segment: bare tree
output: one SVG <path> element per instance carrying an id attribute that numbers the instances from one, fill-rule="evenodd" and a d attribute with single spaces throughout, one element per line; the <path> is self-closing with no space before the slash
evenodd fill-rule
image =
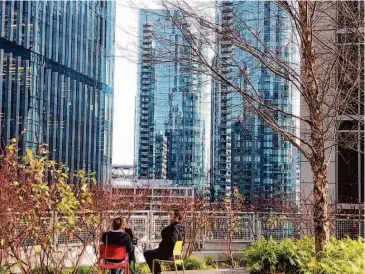
<path id="1" fill-rule="evenodd" d="M 189 67 L 212 77 L 214 85 L 219 85 L 220 95 L 234 94 L 240 98 L 240 103 L 229 107 L 245 109 L 248 116 L 253 115 L 260 117 L 263 125 L 281 135 L 283 140 L 298 149 L 310 165 L 313 178 L 313 217 L 317 251 L 322 250 L 330 235 L 328 205 L 328 164 L 337 146 L 346 146 L 359 151 L 363 134 L 363 88 L 364 83 L 363 60 L 363 43 L 364 39 L 363 26 L 364 10 L 362 1 L 337 2 L 333 1 L 281 1 L 271 2 L 277 9 L 262 13 L 260 19 L 242 15 L 242 10 L 238 7 L 253 1 L 222 1 L 192 5 L 190 1 L 161 0 L 161 4 L 166 11 L 166 16 L 185 37 L 183 42 L 177 40 L 175 46 L 191 53 L 192 59 L 176 59 L 170 50 L 176 48 L 171 46 L 172 40 L 160 39 L 159 44 L 171 44 L 153 52 L 155 63 L 170 62 L 185 66 L 198 65 Z M 284 84 L 284 93 L 296 92 L 300 98 L 301 114 L 295 113 L 284 104 L 276 103 L 275 98 L 265 93 L 261 87 L 257 85 L 253 76 L 254 72 L 263 68 L 266 74 Z M 262 24 L 255 24 L 251 21 L 263 22 L 274 17 L 277 39 L 287 39 L 281 48 L 267 41 Z M 342 139 L 338 132 L 345 124 L 349 124 L 360 132 Z M 212 53 L 213 59 L 202 51 L 202 46 Z M 171 9 L 179 11 L 178 17 Z M 216 11 L 216 18 L 211 14 Z M 246 8 L 245 13 L 251 12 Z"/>

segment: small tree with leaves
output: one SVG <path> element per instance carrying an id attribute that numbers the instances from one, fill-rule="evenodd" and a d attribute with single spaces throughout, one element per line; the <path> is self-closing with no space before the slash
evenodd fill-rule
<path id="1" fill-rule="evenodd" d="M 77 212 L 89 208 L 93 203 L 93 196 L 89 186 L 95 183 L 93 175 L 81 171 L 77 172 L 70 178 L 65 171 L 65 166 L 47 158 L 48 152 L 44 147 L 36 154 L 30 150 L 26 150 L 26 154 L 22 156 L 18 155 L 17 142 L 14 138 L 0 156 L 0 234 L 2 258 L 7 259 L 1 263 L 8 266 L 16 263 L 23 273 L 33 273 L 33 269 L 39 268 L 41 273 L 45 273 L 46 269 L 52 269 L 53 273 L 59 273 L 64 266 L 66 255 L 56 259 L 57 247 L 54 236 L 60 234 L 77 232 Z"/>

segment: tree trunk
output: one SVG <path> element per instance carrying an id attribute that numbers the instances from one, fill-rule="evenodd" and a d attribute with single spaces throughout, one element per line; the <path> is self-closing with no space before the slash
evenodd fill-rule
<path id="1" fill-rule="evenodd" d="M 316 252 L 323 251 L 325 243 L 329 241 L 329 231 L 328 208 L 328 187 L 327 172 L 327 168 L 326 164 L 322 163 L 323 164 L 315 164 L 312 168 L 313 172 L 314 192 L 313 190 L 314 198 L 314 203 L 313 214 L 314 218 L 315 234 L 315 248 Z"/>
<path id="2" fill-rule="evenodd" d="M 307 101 L 310 120 L 310 138 L 312 145 L 312 155 L 309 160 L 313 174 L 314 192 L 313 190 L 314 200 L 313 215 L 314 219 L 315 247 L 316 252 L 323 251 L 325 243 L 329 240 L 328 200 L 328 180 L 327 175 L 328 171 L 325 159 L 325 146 L 324 137 L 325 133 L 324 126 L 324 113 L 318 86 L 317 71 L 317 66 L 316 47 L 313 41 L 313 30 L 312 19 L 310 15 L 309 1 L 298 1 L 300 21 L 300 26 L 302 31 L 301 40 L 302 80 L 303 98 Z"/>

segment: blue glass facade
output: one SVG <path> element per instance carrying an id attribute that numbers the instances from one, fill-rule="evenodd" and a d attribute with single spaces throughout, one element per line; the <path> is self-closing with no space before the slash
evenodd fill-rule
<path id="1" fill-rule="evenodd" d="M 22 131 L 27 130 L 20 140 L 20 150 L 27 148 L 35 150 L 42 144 L 48 144 L 51 158 L 63 162 L 69 167 L 70 171 L 81 169 L 88 171 L 96 171 L 99 182 L 107 182 L 109 175 L 109 168 L 111 163 L 113 102 L 114 50 L 115 2 L 111 1 L 0 1 L 0 8 L 0 119 L 0 135 L 2 145 L 7 144 L 11 138 L 19 138 Z"/>
<path id="2" fill-rule="evenodd" d="M 212 109 L 211 168 L 212 172 L 211 181 L 211 190 L 212 200 L 223 199 L 231 195 L 233 188 L 237 187 L 248 200 L 259 197 L 268 198 L 276 194 L 283 194 L 287 197 L 295 198 L 296 182 L 296 150 L 277 133 L 265 125 L 264 121 L 254 113 L 253 106 L 260 108 L 257 103 L 249 104 L 231 85 L 213 80 L 212 87 Z M 278 108 L 290 112 L 299 107 L 298 93 L 289 82 L 275 75 L 251 55 L 241 49 L 240 39 L 233 40 L 231 34 L 233 30 L 243 41 L 247 41 L 264 52 L 274 52 L 277 58 L 288 62 L 297 63 L 298 50 L 293 42 L 294 34 L 284 13 L 274 1 L 218 1 L 216 12 L 216 22 L 223 29 L 222 34 L 217 38 L 216 55 L 214 59 L 214 64 L 220 71 L 236 88 L 249 93 L 255 98 L 260 98 Z M 279 113 L 275 113 L 275 120 L 286 130 L 297 130 L 297 126 L 293 119 Z"/>
<path id="3" fill-rule="evenodd" d="M 201 115 L 201 86 L 202 78 L 197 65 L 194 61 L 194 53 L 187 43 L 189 38 L 171 22 L 170 17 L 181 18 L 181 14 L 176 11 L 150 10 L 140 10 L 139 17 L 139 50 L 138 87 L 136 107 L 135 161 L 137 178 L 146 179 L 168 179 L 179 185 L 192 185 L 197 186 L 201 185 L 204 175 L 204 147 L 203 142 L 204 138 Z"/>

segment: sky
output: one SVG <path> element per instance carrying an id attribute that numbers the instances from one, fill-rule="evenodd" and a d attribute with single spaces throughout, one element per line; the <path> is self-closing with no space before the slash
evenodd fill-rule
<path id="1" fill-rule="evenodd" d="M 138 13 L 135 8 L 128 7 L 127 0 L 118 0 L 116 7 L 116 30 L 115 37 L 116 51 L 114 77 L 114 116 L 113 139 L 113 164 L 133 164 L 134 144 L 134 121 L 135 99 L 137 84 L 137 65 L 135 61 L 135 56 L 129 56 L 133 59 L 128 58 L 128 49 L 134 50 L 137 40 L 135 35 L 138 23 L 137 18 Z"/>
<path id="2" fill-rule="evenodd" d="M 133 164 L 134 158 L 134 128 L 135 106 L 135 98 L 137 91 L 137 65 L 136 60 L 138 24 L 138 7 L 149 8 L 158 8 L 157 4 L 152 0 L 116 0 L 116 7 L 115 58 L 114 83 L 114 115 L 113 138 L 113 164 L 122 164 L 129 165 Z M 209 87 L 206 87 L 204 99 L 204 110 L 209 104 Z M 206 124 L 206 137 L 209 138 L 209 124 Z M 209 113 L 205 113 L 205 118 L 209 117 Z M 208 143 L 206 139 L 206 150 L 208 147 Z"/>

